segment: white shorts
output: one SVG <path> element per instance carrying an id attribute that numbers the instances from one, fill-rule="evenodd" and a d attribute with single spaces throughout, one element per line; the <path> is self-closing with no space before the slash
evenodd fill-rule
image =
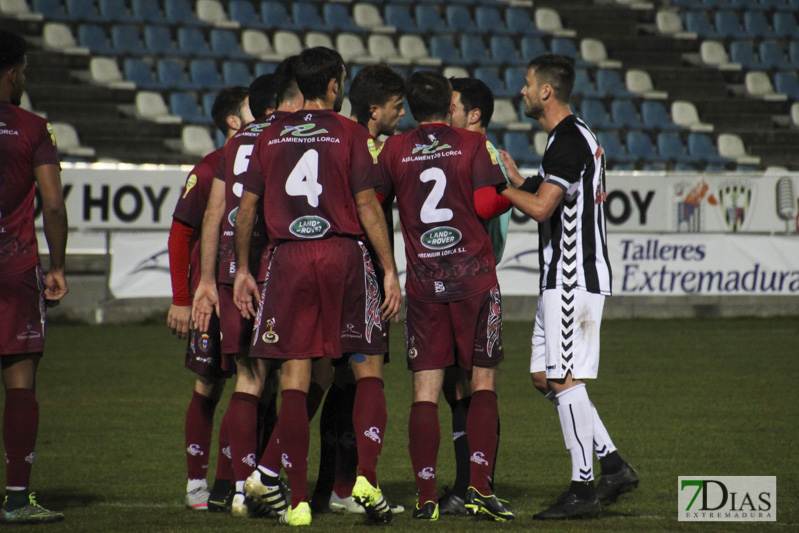
<path id="1" fill-rule="evenodd" d="M 531 373 L 546 371 L 546 378 L 551 379 L 563 379 L 569 372 L 574 379 L 595 379 L 598 374 L 600 339 L 600 326 L 605 296 L 574 289 L 567 292 L 561 289 L 550 289 L 543 292 L 539 298 L 536 319 L 532 338 Z"/>

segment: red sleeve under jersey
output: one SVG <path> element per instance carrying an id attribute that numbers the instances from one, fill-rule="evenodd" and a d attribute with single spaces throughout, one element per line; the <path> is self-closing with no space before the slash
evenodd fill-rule
<path id="1" fill-rule="evenodd" d="M 173 219 L 168 241 L 168 250 L 173 297 L 173 305 L 184 306 L 192 305 L 189 282 L 190 244 L 194 229 L 184 224 L 176 219 Z"/>
<path id="2" fill-rule="evenodd" d="M 474 191 L 475 212 L 480 218 L 485 220 L 493 218 L 502 214 L 509 210 L 511 206 L 510 202 L 503 196 L 497 193 L 494 186 L 480 188 Z"/>

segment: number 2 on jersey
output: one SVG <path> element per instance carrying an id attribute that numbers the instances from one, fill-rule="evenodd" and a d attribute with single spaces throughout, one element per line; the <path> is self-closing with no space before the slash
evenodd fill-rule
<path id="1" fill-rule="evenodd" d="M 318 182 L 318 167 L 319 155 L 316 150 L 312 149 L 304 153 L 288 177 L 285 186 L 285 192 L 291 196 L 305 196 L 310 206 L 314 207 L 318 207 L 319 203 L 319 197 L 322 193 L 323 187 Z"/>
<path id="2" fill-rule="evenodd" d="M 421 207 L 420 218 L 423 223 L 437 223 L 449 221 L 453 218 L 453 213 L 451 209 L 437 207 L 443 197 L 446 187 L 446 176 L 442 170 L 438 168 L 430 168 L 423 171 L 420 175 L 420 180 L 424 183 L 431 181 L 435 182 L 432 190 Z"/>

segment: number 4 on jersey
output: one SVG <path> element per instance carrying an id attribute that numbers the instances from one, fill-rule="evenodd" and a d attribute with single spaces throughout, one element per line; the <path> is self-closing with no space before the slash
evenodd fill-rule
<path id="1" fill-rule="evenodd" d="M 298 162 L 288 177 L 285 186 L 285 192 L 291 196 L 305 196 L 310 206 L 316 208 L 319 204 L 319 197 L 322 193 L 323 187 L 318 182 L 318 166 L 319 156 L 316 150 L 311 149 L 304 154 Z"/>

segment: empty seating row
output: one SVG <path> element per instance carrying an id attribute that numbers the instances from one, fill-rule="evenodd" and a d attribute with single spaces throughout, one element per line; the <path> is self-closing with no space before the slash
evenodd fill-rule
<path id="1" fill-rule="evenodd" d="M 783 11 L 794 11 L 799 9 L 799 0 L 671 0 L 670 5 L 686 9 L 701 10 L 730 9 L 754 11 L 770 11 L 774 10 Z"/>
<path id="2" fill-rule="evenodd" d="M 32 10 L 43 15 L 46 20 L 61 21 L 105 23 L 133 23 L 166 24 L 188 26 L 201 26 L 207 24 L 198 18 L 192 2 L 185 0 L 135 0 L 128 4 L 123 0 L 97 0 L 97 4 L 90 0 L 32 0 Z"/>
<path id="3" fill-rule="evenodd" d="M 786 11 L 774 12 L 773 17 L 769 17 L 761 11 L 746 11 L 740 19 L 735 11 L 724 10 L 715 12 L 711 17 L 706 11 L 690 10 L 680 13 L 685 30 L 696 33 L 699 38 L 706 39 L 748 39 L 754 37 L 768 39 L 783 38 L 787 39 L 799 37 L 796 18 L 794 12 Z"/>

